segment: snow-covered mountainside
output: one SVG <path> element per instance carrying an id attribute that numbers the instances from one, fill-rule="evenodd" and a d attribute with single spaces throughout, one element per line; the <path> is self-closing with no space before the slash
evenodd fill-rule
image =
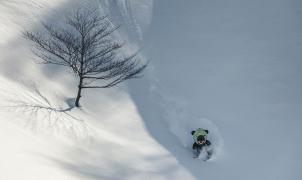
<path id="1" fill-rule="evenodd" d="M 302 58 L 302 2 L 294 0 L 232 0 L 228 1 L 182 0 L 165 1 L 154 0 L 5 0 L 0 2 L 0 157 L 0 180 L 17 180 L 21 179 L 40 180 L 72 180 L 127 179 L 131 180 L 152 179 L 158 180 L 179 179 L 205 179 L 209 180 L 226 179 L 247 180 L 262 179 L 271 180 L 282 179 L 297 180 L 302 178 L 300 168 L 302 164 L 301 122 L 302 112 L 302 83 L 301 78 Z M 81 108 L 71 108 L 70 104 L 75 95 L 77 82 L 71 73 L 60 67 L 37 64 L 29 43 L 20 36 L 24 29 L 37 30 L 41 29 L 39 22 L 59 22 L 65 13 L 81 6 L 100 7 L 100 13 L 109 14 L 117 24 L 121 24 L 120 35 L 130 45 L 129 49 L 139 46 L 143 48 L 141 52 L 150 63 L 144 77 L 110 89 L 92 90 L 84 91 Z M 191 146 L 192 142 L 190 131 L 201 126 L 210 130 L 209 138 L 215 151 L 212 159 L 206 162 L 192 158 Z"/>

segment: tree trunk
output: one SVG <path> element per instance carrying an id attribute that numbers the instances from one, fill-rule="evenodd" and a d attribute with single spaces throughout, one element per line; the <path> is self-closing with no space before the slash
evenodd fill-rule
<path id="1" fill-rule="evenodd" d="M 79 102 L 81 97 L 82 85 L 83 80 L 84 79 L 80 78 L 79 86 L 78 87 L 78 91 L 76 99 L 75 104 L 76 107 L 80 107 L 80 106 Z"/>

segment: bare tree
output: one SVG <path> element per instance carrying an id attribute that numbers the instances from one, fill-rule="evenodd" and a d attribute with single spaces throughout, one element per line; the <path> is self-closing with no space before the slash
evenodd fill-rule
<path id="1" fill-rule="evenodd" d="M 34 46 L 33 52 L 46 64 L 52 64 L 69 67 L 77 75 L 79 82 L 77 95 L 75 103 L 76 108 L 80 106 L 80 101 L 82 90 L 88 88 L 110 88 L 126 80 L 139 77 L 148 64 L 140 62 L 140 59 L 136 53 L 126 56 L 121 53 L 121 49 L 124 44 L 119 41 L 113 36 L 113 32 L 119 28 L 113 25 L 108 17 L 104 16 L 100 16 L 96 9 L 92 10 L 86 9 L 78 9 L 78 10 L 66 17 L 65 26 L 59 27 L 43 23 L 42 24 L 46 31 L 46 35 L 36 32 L 24 31 L 24 37 L 33 42 Z M 100 80 L 103 81 L 102 85 L 96 85 L 95 83 Z"/>

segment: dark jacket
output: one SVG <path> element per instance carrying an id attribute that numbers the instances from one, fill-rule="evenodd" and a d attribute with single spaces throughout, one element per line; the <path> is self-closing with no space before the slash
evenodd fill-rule
<path id="1" fill-rule="evenodd" d="M 195 141 L 192 147 L 194 149 L 201 149 L 206 146 L 210 146 L 211 144 L 211 142 L 207 140 L 206 141 L 204 144 L 197 144 Z"/>

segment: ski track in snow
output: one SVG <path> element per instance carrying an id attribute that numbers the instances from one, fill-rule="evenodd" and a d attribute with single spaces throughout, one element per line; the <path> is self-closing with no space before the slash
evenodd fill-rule
<path id="1" fill-rule="evenodd" d="M 190 112 L 185 105 L 185 101 L 168 93 L 165 87 L 160 86 L 158 82 L 156 82 L 157 77 L 153 74 L 149 74 L 149 80 L 152 84 L 150 90 L 151 96 L 150 100 L 152 100 L 161 107 L 165 109 L 163 115 L 164 119 L 168 124 L 171 133 L 174 134 L 184 148 L 190 150 L 193 142 L 191 134 L 190 135 L 191 131 L 199 127 L 203 127 L 209 129 L 210 133 L 208 139 L 212 142 L 212 146 L 215 150 L 214 157 L 219 157 L 222 151 L 223 145 L 223 141 L 218 128 L 211 120 L 205 118 L 201 118 L 194 113 Z M 117 10 L 121 12 L 122 18 L 128 27 L 134 29 L 138 36 L 141 41 L 143 38 L 143 31 L 148 27 L 151 22 L 152 18 L 152 1 L 124 0 L 117 0 L 115 1 L 103 1 L 100 3 L 104 11 L 109 11 L 109 3 L 115 3 Z M 129 54 L 134 51 L 135 47 L 128 46 L 126 50 Z M 137 22 L 140 17 L 140 23 Z"/>
<path id="2" fill-rule="evenodd" d="M 116 23 L 120 24 L 127 29 L 126 32 L 124 32 L 123 36 L 128 36 L 137 43 L 139 43 L 143 40 L 144 34 L 144 33 L 148 28 L 151 23 L 152 18 L 153 0 L 114 0 L 116 1 L 108 0 L 99 0 L 99 6 L 105 14 L 110 14 L 110 16 L 114 19 Z"/>
<path id="3" fill-rule="evenodd" d="M 148 79 L 151 83 L 150 90 L 150 99 L 153 103 L 158 105 L 163 111 L 163 118 L 167 123 L 170 131 L 179 141 L 182 146 L 190 151 L 192 150 L 193 139 L 190 131 L 200 128 L 204 128 L 209 130 L 208 140 L 210 140 L 212 144 L 212 148 L 214 149 L 214 153 L 211 160 L 217 159 L 222 153 L 226 153 L 226 151 L 223 147 L 223 140 L 220 134 L 218 126 L 214 122 L 210 120 L 205 118 L 201 118 L 202 115 L 196 115 L 197 113 L 190 111 L 186 105 L 186 101 L 179 97 L 175 96 L 162 86 L 161 86 L 156 77 L 152 72 L 149 72 L 149 77 Z"/>

